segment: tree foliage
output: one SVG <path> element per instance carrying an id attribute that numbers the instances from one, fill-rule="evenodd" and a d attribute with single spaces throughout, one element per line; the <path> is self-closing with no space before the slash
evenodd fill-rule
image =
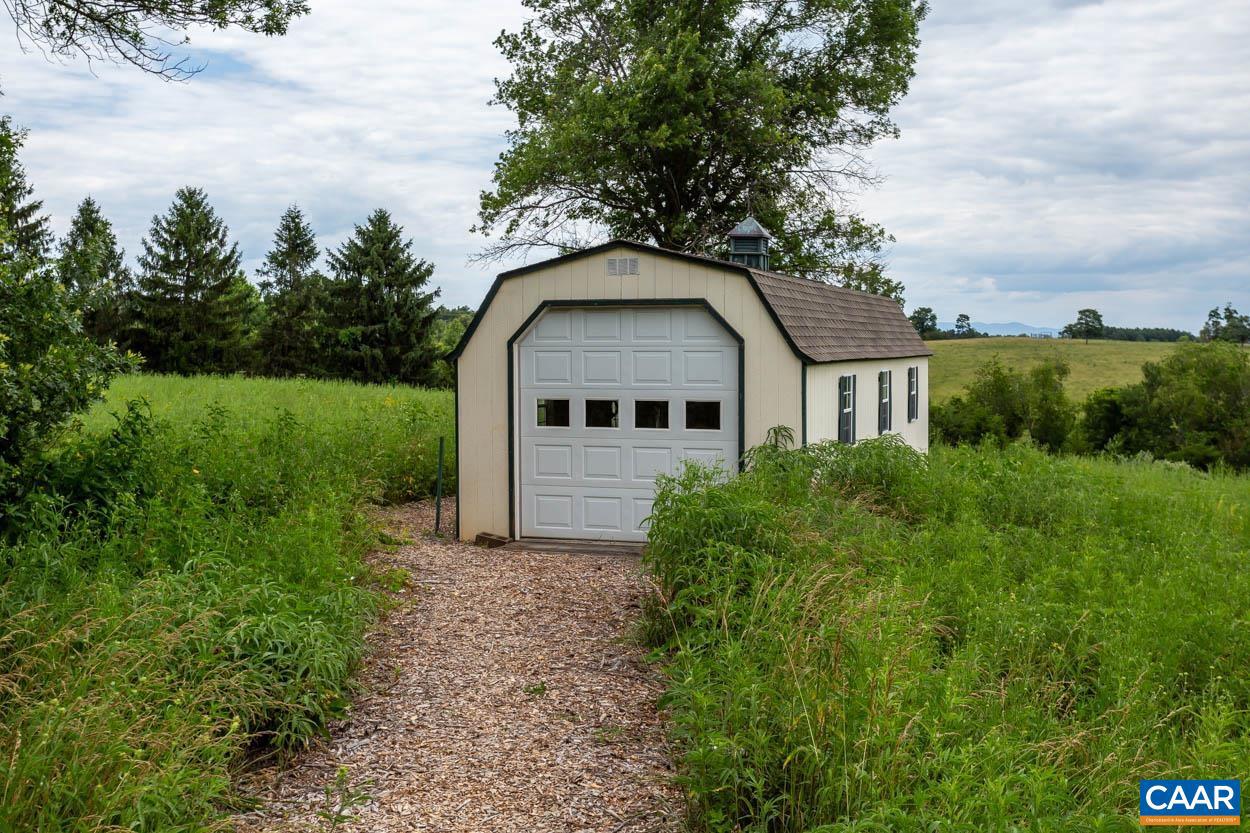
<path id="1" fill-rule="evenodd" d="M 909 89 L 925 3 L 912 0 L 722 0 L 715 2 L 641 0 L 525 0 L 534 17 L 517 32 L 503 33 L 495 43 L 514 68 L 511 76 L 498 82 L 496 100 L 517 115 L 517 124 L 496 167 L 492 189 L 482 194 L 477 231 L 499 236 L 483 253 L 489 258 L 539 246 L 571 247 L 603 234 L 646 241 L 675 250 L 723 253 L 724 235 L 742 217 L 751 213 L 774 233 L 774 265 L 782 271 L 860 286 L 881 284 L 883 276 L 874 260 L 887 240 L 885 231 L 846 211 L 845 192 L 873 179 L 859 155 L 876 140 L 897 133 L 888 113 Z"/>
<path id="2" fill-rule="evenodd" d="M 929 307 L 917 307 L 908 317 L 917 333 L 923 338 L 934 332 L 938 329 L 938 321 L 937 316 L 933 309 Z"/>
<path id="3" fill-rule="evenodd" d="M 68 233 L 61 241 L 55 266 L 58 278 L 67 292 L 71 306 L 81 311 L 85 332 L 98 344 L 125 343 L 124 327 L 129 303 L 133 302 L 134 278 L 124 262 L 124 256 L 110 222 L 104 216 L 95 200 L 88 196 L 79 204 Z"/>
<path id="4" fill-rule="evenodd" d="M 1047 360 L 1023 373 L 1005 366 L 997 356 L 978 369 L 976 377 L 963 394 L 931 409 L 931 432 L 935 438 L 953 444 L 992 441 L 1000 445 L 1027 435 L 1047 450 L 1058 451 L 1066 446 L 1075 424 L 1077 408 L 1067 398 L 1063 385 L 1070 371 L 1068 365 L 1060 360 Z"/>
<path id="5" fill-rule="evenodd" d="M 1250 354 L 1236 345 L 1214 342 L 1207 344 L 1181 344 L 1162 361 L 1143 364 L 1143 382 L 1122 388 L 1092 393 L 1084 407 L 1083 431 L 1089 448 L 1124 453 L 1148 453 L 1157 457 L 1207 467 L 1220 463 L 1240 468 L 1250 467 Z"/>
<path id="6" fill-rule="evenodd" d="M 0 261 L 0 505 L 19 495 L 34 458 L 53 443 L 68 420 L 102 396 L 112 376 L 130 365 L 113 347 L 98 345 L 83 332 L 80 316 L 51 270 L 33 263 L 27 254 Z M 8 245 L 8 233 L 0 221 L 0 240 Z"/>
<path id="7" fill-rule="evenodd" d="M 1065 326 L 1061 331 L 1064 336 L 1083 339 L 1087 342 L 1092 338 L 1102 338 L 1105 328 L 1101 314 L 1097 310 L 1090 308 L 1078 310 L 1076 321 Z"/>
<path id="8" fill-rule="evenodd" d="M 363 382 L 398 382 L 418 384 L 428 383 L 435 356 L 431 333 L 439 290 L 425 291 L 435 267 L 412 254 L 412 240 L 403 240 L 403 231 L 383 208 L 373 212 L 363 226 L 355 226 L 353 235 L 328 257 L 333 279 L 329 285 L 329 325 L 333 332 L 329 358 L 331 375 Z"/>
<path id="9" fill-rule="evenodd" d="M 1186 331 L 1172 328 L 1156 327 L 1117 327 L 1108 325 L 1103 328 L 1103 338 L 1110 340 L 1141 342 L 1174 342 L 1193 339 L 1193 334 Z"/>
<path id="10" fill-rule="evenodd" d="M 250 327 L 256 323 L 258 295 L 240 268 L 241 257 L 236 243 L 230 243 L 228 230 L 199 188 L 181 188 L 166 215 L 154 217 L 148 237 L 143 240 L 138 284 L 136 341 L 151 370 L 184 374 L 203 372 L 230 372 L 248 367 L 250 359 Z"/>
<path id="11" fill-rule="evenodd" d="M 1230 303 L 1226 303 L 1222 309 L 1214 308 L 1209 312 L 1207 320 L 1202 329 L 1200 335 L 1203 340 L 1208 341 L 1216 340 L 1233 342 L 1244 345 L 1250 340 L 1250 315 L 1239 313 Z"/>
<path id="12" fill-rule="evenodd" d="M 3 225 L 4 237 L 0 244 L 0 258 L 11 262 L 18 259 L 18 252 L 30 262 L 41 262 L 48 254 L 53 239 L 48 218 L 42 214 L 42 202 L 33 198 L 34 189 L 27 179 L 25 170 L 18 156 L 27 136 L 27 131 L 13 127 L 10 116 L 2 116 L 0 120 L 0 221 Z"/>
<path id="13" fill-rule="evenodd" d="M 436 314 L 431 337 L 436 358 L 429 384 L 435 387 L 449 388 L 453 387 L 455 379 L 453 366 L 446 358 L 458 345 L 474 315 L 474 310 L 466 306 L 451 308 L 440 307 Z"/>
<path id="14" fill-rule="evenodd" d="M 186 32 L 192 28 L 237 29 L 271 36 L 285 34 L 292 19 L 309 11 L 305 0 L 124 0 L 7 0 L 5 6 L 14 22 L 20 42 L 31 42 L 48 54 L 65 57 L 83 56 L 89 61 L 125 62 L 167 78 L 186 78 L 200 69 L 171 53 L 174 48 L 189 41 Z M 181 32 L 180 42 L 170 40 Z"/>
<path id="15" fill-rule="evenodd" d="M 258 339 L 261 369 L 268 375 L 283 376 L 301 375 L 316 376 L 322 372 L 325 348 L 326 280 L 316 267 L 320 254 L 313 229 L 297 206 L 292 205 L 282 214 L 271 248 L 259 273 L 266 314 Z"/>

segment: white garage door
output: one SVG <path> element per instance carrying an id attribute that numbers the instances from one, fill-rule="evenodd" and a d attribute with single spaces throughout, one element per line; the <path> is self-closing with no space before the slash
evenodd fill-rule
<path id="1" fill-rule="evenodd" d="M 691 458 L 732 467 L 738 459 L 738 343 L 705 309 L 683 307 L 556 309 L 546 310 L 519 344 L 519 387 L 521 536 L 644 541 L 657 474 L 675 472 L 683 459 Z"/>

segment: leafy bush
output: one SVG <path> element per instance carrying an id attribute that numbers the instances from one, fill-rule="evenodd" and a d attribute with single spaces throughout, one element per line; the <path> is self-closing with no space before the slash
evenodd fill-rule
<path id="1" fill-rule="evenodd" d="M 136 403 L 113 419 L 94 413 L 83 430 L 43 457 L 35 471 L 38 487 L 18 506 L 10 541 L 0 546 L 0 830 L 101 831 L 105 830 L 188 831 L 215 828 L 231 803 L 231 775 L 247 753 L 295 750 L 346 709 L 350 672 L 363 650 L 363 632 L 378 603 L 362 555 L 376 539 L 362 510 L 366 501 L 421 495 L 433 486 L 437 437 L 450 426 L 450 397 L 418 390 L 304 382 L 126 376 L 116 387 L 153 395 L 151 407 Z M 192 407 L 206 389 L 218 394 Z"/>
<path id="2" fill-rule="evenodd" d="M 1250 534 L 1250 494 L 1246 479 L 1148 463 L 1053 457 L 1031 447 L 935 448 L 927 459 L 889 439 L 756 452 L 749 472 L 728 481 L 695 469 L 660 484 L 645 561 L 659 581 L 660 599 L 649 611 L 648 632 L 666 654 L 671 715 L 695 829 L 734 831 L 1128 830 L 1135 827 L 1139 777 L 1229 777 L 1250 767 L 1250 639 L 1243 602 L 1250 594 L 1244 544 Z"/>
<path id="3" fill-rule="evenodd" d="M 1128 387 L 1095 392 L 1084 405 L 1083 435 L 1089 448 L 1124 453 L 1143 453 L 1206 468 L 1220 463 L 1239 468 L 1250 468 L 1250 353 L 1230 343 L 1214 342 L 1206 344 L 1185 344 L 1160 362 L 1143 364 L 1143 382 Z"/>
<path id="4" fill-rule="evenodd" d="M 60 430 L 73 415 L 81 412 L 102 396 L 111 377 L 128 365 L 112 348 L 98 346 L 83 333 L 78 311 L 69 306 L 64 289 L 52 275 L 19 258 L 0 258 L 0 502 L 14 499 L 20 491 L 25 466 L 56 440 Z M 0 243 L 6 234 L 0 227 Z"/>
<path id="5" fill-rule="evenodd" d="M 1026 435 L 1047 449 L 1057 451 L 1065 447 L 1075 423 L 1076 410 L 1065 394 L 1063 384 L 1069 373 L 1069 366 L 1063 361 L 1049 359 L 1023 373 L 1006 367 L 995 357 L 978 369 L 975 380 L 966 388 L 964 396 L 957 396 L 931 410 L 931 431 L 934 439 L 954 444 L 992 441 L 1000 446 Z"/>

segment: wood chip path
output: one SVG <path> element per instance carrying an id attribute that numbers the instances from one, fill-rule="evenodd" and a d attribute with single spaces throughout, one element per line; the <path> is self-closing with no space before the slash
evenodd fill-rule
<path id="1" fill-rule="evenodd" d="M 410 579 L 370 639 L 370 653 L 360 674 L 364 690 L 347 722 L 333 727 L 330 740 L 311 749 L 284 770 L 267 769 L 248 776 L 242 787 L 263 801 L 260 809 L 235 818 L 237 832 L 304 831 L 330 827 L 317 813 L 326 809 L 325 793 L 340 767 L 347 767 L 347 784 L 369 796 L 340 831 L 527 831 L 671 831 L 680 829 L 681 796 L 673 784 L 663 722 L 655 706 L 662 687 L 631 638 L 645 584 L 637 558 L 492 551 L 429 537 L 434 511 L 429 503 L 389 509 L 384 521 L 410 544 L 372 556 L 378 566 L 403 568 Z M 443 505 L 454 530 L 454 502 Z"/>

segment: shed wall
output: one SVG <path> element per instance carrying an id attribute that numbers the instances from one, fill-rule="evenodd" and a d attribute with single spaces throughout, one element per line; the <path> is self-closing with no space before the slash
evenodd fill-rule
<path id="1" fill-rule="evenodd" d="M 556 264 L 502 281 L 497 294 L 457 363 L 458 418 L 457 439 L 460 537 L 468 541 L 483 532 L 511 536 L 509 508 L 508 340 L 544 300 L 619 300 L 623 306 L 640 299 L 704 299 L 744 338 L 744 441 L 747 448 L 762 442 L 769 427 L 787 425 L 799 436 L 802 408 L 801 365 L 746 278 L 733 272 L 622 248 Z M 639 275 L 608 277 L 606 259 L 615 256 L 638 257 Z"/>
<path id="2" fill-rule="evenodd" d="M 909 444 L 921 451 L 928 451 L 929 404 L 928 399 L 928 356 L 897 359 L 860 360 L 807 366 L 807 441 L 811 443 L 837 439 L 837 394 L 839 377 L 852 374 L 856 376 L 856 441 L 878 436 L 878 372 L 892 370 L 892 433 L 899 434 Z M 907 371 L 909 367 L 919 367 L 919 417 L 909 423 L 907 419 Z"/>

